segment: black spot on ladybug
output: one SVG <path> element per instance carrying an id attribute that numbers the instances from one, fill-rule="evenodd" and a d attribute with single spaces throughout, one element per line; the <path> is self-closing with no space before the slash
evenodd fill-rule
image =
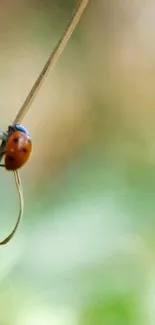
<path id="1" fill-rule="evenodd" d="M 27 151 L 27 149 L 26 148 L 22 148 L 22 151 L 26 153 Z"/>
<path id="2" fill-rule="evenodd" d="M 16 143 L 18 143 L 19 139 L 18 137 L 17 137 L 12 140 Z"/>
<path id="3" fill-rule="evenodd" d="M 14 161 L 16 159 L 12 156 L 8 156 L 9 161 Z"/>

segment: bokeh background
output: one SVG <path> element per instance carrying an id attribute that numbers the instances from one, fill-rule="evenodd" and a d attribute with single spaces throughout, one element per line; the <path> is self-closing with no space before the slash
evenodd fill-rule
<path id="1" fill-rule="evenodd" d="M 63 54 L 42 88 L 23 122 L 32 135 L 34 149 L 32 158 L 21 171 L 25 200 L 25 210 L 23 223 L 15 237 L 8 245 L 0 248 L 0 324 L 7 325 L 155 325 L 155 155 L 155 4 L 153 0 L 90 0 L 90 3 Z M 0 2 L 0 130 L 6 130 L 9 123 L 11 123 L 36 79 L 49 55 L 59 39 L 79 2 L 75 0 L 9 0 Z M 12 173 L 0 169 L 0 239 L 4 238 L 12 228 L 17 218 L 19 205 Z"/>

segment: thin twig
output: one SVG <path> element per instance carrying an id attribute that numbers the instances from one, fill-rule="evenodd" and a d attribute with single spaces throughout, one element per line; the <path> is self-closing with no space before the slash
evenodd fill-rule
<path id="1" fill-rule="evenodd" d="M 23 119 L 28 111 L 31 105 L 43 83 L 48 73 L 55 65 L 57 61 L 64 49 L 66 45 L 77 25 L 86 7 L 89 2 L 89 0 L 82 0 L 66 30 L 63 36 L 60 40 L 52 53 L 49 58 L 40 74 L 23 104 L 17 115 L 14 120 L 13 124 L 20 123 L 21 123 Z M 16 232 L 22 217 L 24 208 L 24 202 L 23 195 L 22 186 L 18 170 L 17 170 L 15 171 L 14 172 L 14 176 L 16 185 L 18 192 L 19 197 L 20 205 L 19 215 L 16 223 L 14 228 L 10 234 L 4 240 L 0 242 L 0 246 L 6 244 L 12 239 Z M 5 152 L 4 150 L 6 146 L 6 139 L 2 139 L 3 133 L 1 137 L 3 145 L 1 143 L 0 154 L 0 162 Z"/>
<path id="2" fill-rule="evenodd" d="M 80 4 L 72 18 L 71 22 L 69 24 L 67 29 L 50 56 L 43 69 L 31 90 L 14 120 L 13 124 L 17 123 L 21 123 L 23 119 L 28 111 L 30 107 L 46 77 L 48 73 L 55 65 L 57 61 L 64 49 L 66 45 L 77 25 L 86 7 L 89 2 L 89 0 L 82 0 Z"/>
<path id="3" fill-rule="evenodd" d="M 17 169 L 15 172 L 14 170 L 14 176 L 16 185 L 18 192 L 20 204 L 20 208 L 19 215 L 17 221 L 13 230 L 10 234 L 10 235 L 6 237 L 3 241 L 0 242 L 0 245 L 2 245 L 6 244 L 12 239 L 15 234 L 21 220 L 23 214 L 24 206 L 24 202 L 23 195 L 22 186 L 20 178 L 18 171 Z"/>

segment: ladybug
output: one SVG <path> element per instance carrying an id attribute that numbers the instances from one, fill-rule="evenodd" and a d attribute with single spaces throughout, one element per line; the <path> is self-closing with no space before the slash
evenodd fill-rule
<path id="1" fill-rule="evenodd" d="M 26 128 L 19 124 L 16 124 L 9 126 L 8 131 L 5 135 L 5 140 L 2 141 L 1 148 L 4 147 L 4 149 L 3 153 L 5 156 L 5 162 L 3 166 L 9 171 L 14 171 L 22 167 L 28 160 L 31 154 L 32 150 L 32 142 L 29 134 Z"/>
<path id="2" fill-rule="evenodd" d="M 21 182 L 18 170 L 20 168 L 27 162 L 31 154 L 32 150 L 32 142 L 29 134 L 27 130 L 22 125 L 18 124 L 14 124 L 10 126 L 9 126 L 7 132 L 0 132 L 0 138 L 2 142 L 0 146 L 0 160 L 4 157 L 4 164 L 0 164 L 0 166 L 4 167 L 9 171 L 13 171 L 15 179 L 16 186 L 18 191 L 20 203 L 20 208 L 18 218 L 16 223 L 11 233 L 2 241 L 0 241 L 0 245 L 2 245 L 6 244 L 12 239 L 16 232 L 22 217 L 23 213 L 24 202 Z"/>

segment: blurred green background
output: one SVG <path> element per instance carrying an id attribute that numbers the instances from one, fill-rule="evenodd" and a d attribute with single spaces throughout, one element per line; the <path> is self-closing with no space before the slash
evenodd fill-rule
<path id="1" fill-rule="evenodd" d="M 153 0 L 136 1 L 122 0 L 92 0 L 84 14 L 77 28 L 55 68 L 46 81 L 23 123 L 29 130 L 32 136 L 34 149 L 32 159 L 21 171 L 25 200 L 25 210 L 23 222 L 14 239 L 6 246 L 0 248 L 0 325 L 155 325 L 155 260 L 154 256 L 155 246 L 155 58 L 155 4 Z M 59 39 L 79 2 L 71 0 L 9 0 L 0 4 L 0 42 L 1 46 L 0 63 L 0 129 L 4 131 L 13 120 L 52 50 Z M 12 173 L 0 170 L 1 185 L 0 190 L 0 239 L 4 238 L 12 228 L 17 218 L 19 204 Z"/>

